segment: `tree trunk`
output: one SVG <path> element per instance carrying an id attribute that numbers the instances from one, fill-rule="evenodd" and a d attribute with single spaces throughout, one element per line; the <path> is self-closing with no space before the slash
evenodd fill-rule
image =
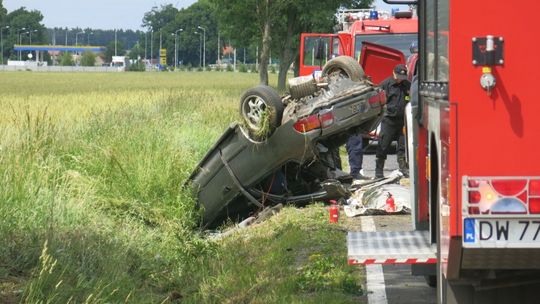
<path id="1" fill-rule="evenodd" d="M 289 68 L 291 63 L 286 57 L 290 57 L 289 54 L 284 54 L 280 59 L 279 71 L 278 78 L 278 91 L 283 92 L 285 91 L 286 87 L 286 83 L 288 71 Z M 290 53 L 290 50 L 287 49 L 283 51 L 286 53 Z"/>
<path id="2" fill-rule="evenodd" d="M 268 69 L 270 46 L 271 41 L 270 26 L 270 12 L 269 14 L 270 6 L 270 0 L 266 0 L 266 6 L 264 10 L 264 21 L 262 43 L 262 49 L 260 57 L 260 64 L 259 68 L 260 84 L 268 85 Z"/>
<path id="3" fill-rule="evenodd" d="M 297 77 L 301 74 L 299 74 L 300 72 L 299 68 L 300 66 L 300 53 L 298 49 L 295 53 L 294 62 L 294 76 Z"/>
<path id="4" fill-rule="evenodd" d="M 287 17 L 287 34 L 280 58 L 280 62 L 278 78 L 278 90 L 281 92 L 285 91 L 286 85 L 286 81 L 289 68 L 293 61 L 293 57 L 292 40 L 294 36 L 294 28 L 296 13 L 293 9 L 289 9 Z"/>
<path id="5" fill-rule="evenodd" d="M 268 85 L 268 66 L 269 62 L 270 40 L 270 26 L 269 21 L 265 21 L 262 44 L 262 49 L 260 57 L 259 73 L 260 79 L 260 84 Z"/>

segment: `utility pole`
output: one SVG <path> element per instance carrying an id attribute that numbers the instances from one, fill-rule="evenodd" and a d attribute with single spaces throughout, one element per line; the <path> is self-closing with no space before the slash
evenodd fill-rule
<path id="1" fill-rule="evenodd" d="M 117 55 L 117 29 L 115 29 L 115 37 L 114 35 L 115 39 L 115 51 L 114 53 L 116 57 Z"/>
<path id="2" fill-rule="evenodd" d="M 22 28 L 17 30 L 17 35 L 16 39 L 18 37 L 19 44 L 21 44 L 21 35 L 20 31 L 23 31 L 27 29 L 24 27 Z M 21 52 L 19 49 L 19 61 L 21 61 Z"/>
<path id="3" fill-rule="evenodd" d="M 145 32 L 145 51 L 144 55 L 145 53 L 144 58 L 146 62 L 147 59 L 147 33 L 149 32 Z"/>
<path id="4" fill-rule="evenodd" d="M 202 27 L 203 26 L 198 26 L 199 29 L 203 30 L 203 68 L 205 68 L 205 36 L 206 28 Z"/>
<path id="5" fill-rule="evenodd" d="M 4 27 L 0 27 L 0 43 L 1 51 L 0 55 L 1 61 L 2 66 L 4 63 L 3 58 L 4 54 L 3 43 L 3 37 L 2 35 L 3 29 L 9 29 L 10 27 L 11 26 L 6 26 Z"/>
<path id="6" fill-rule="evenodd" d="M 153 30 L 151 33 L 151 44 L 150 48 L 151 54 L 150 60 L 152 64 L 153 62 Z"/>
<path id="7" fill-rule="evenodd" d="M 87 45 L 90 45 L 89 39 L 90 35 L 93 35 L 94 33 L 95 32 L 91 32 L 87 34 Z"/>
<path id="8" fill-rule="evenodd" d="M 34 31 L 29 31 L 29 44 L 32 44 L 32 38 L 31 40 L 32 36 L 32 33 L 38 32 L 38 30 L 32 30 Z"/>
<path id="9" fill-rule="evenodd" d="M 175 66 L 175 70 L 177 69 L 178 63 L 178 41 L 177 37 L 178 32 L 182 32 L 184 30 L 180 28 L 181 29 L 176 30 L 175 33 Z"/>
<path id="10" fill-rule="evenodd" d="M 201 33 L 197 32 L 194 32 L 194 33 L 199 35 L 200 40 L 199 55 L 200 58 L 199 63 L 199 67 L 203 66 L 202 65 L 202 37 Z"/>
<path id="11" fill-rule="evenodd" d="M 221 63 L 220 58 L 220 34 L 218 30 L 217 46 L 217 59 L 216 64 L 220 64 Z"/>
<path id="12" fill-rule="evenodd" d="M 78 36 L 79 34 L 83 34 L 86 32 L 82 31 L 77 33 L 76 34 L 76 39 L 75 43 L 76 41 L 75 46 L 79 45 L 78 44 Z"/>

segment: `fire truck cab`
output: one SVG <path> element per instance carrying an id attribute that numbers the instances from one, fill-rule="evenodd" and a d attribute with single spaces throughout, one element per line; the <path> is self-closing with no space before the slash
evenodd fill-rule
<path id="1" fill-rule="evenodd" d="M 360 60 L 363 42 L 373 43 L 399 50 L 405 57 L 400 59 L 404 63 L 406 58 L 411 54 L 409 49 L 412 42 L 417 41 L 418 33 L 418 20 L 412 11 L 397 11 L 392 15 L 388 12 L 369 9 L 351 9 L 347 10 L 340 10 L 336 15 L 338 23 L 337 34 L 305 33 L 301 34 L 300 59 L 299 71 L 301 76 L 309 75 L 322 68 L 327 61 L 338 56 L 349 56 L 354 58 L 358 61 Z M 379 68 L 368 74 L 374 83 L 378 83 L 393 73 L 391 68 Z"/>
<path id="2" fill-rule="evenodd" d="M 412 154 L 410 161 L 414 231 L 383 233 L 350 232 L 348 236 L 349 260 L 350 264 L 397 263 L 413 264 L 413 271 L 433 276 L 437 282 L 438 303 L 538 303 L 538 291 L 540 287 L 540 162 L 537 155 L 540 150 L 540 106 L 535 91 L 540 65 L 535 52 L 538 48 L 538 30 L 534 22 L 538 6 L 537 1 L 527 0 L 512 5 L 496 1 L 415 0 L 383 0 L 391 4 L 416 4 L 419 18 L 419 52 L 416 83 L 418 90 L 410 90 L 418 102 L 410 117 Z"/>

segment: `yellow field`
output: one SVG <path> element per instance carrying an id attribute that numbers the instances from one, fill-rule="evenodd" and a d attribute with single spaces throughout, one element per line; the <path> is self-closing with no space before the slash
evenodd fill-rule
<path id="1" fill-rule="evenodd" d="M 129 106 L 136 106 L 141 107 L 170 98 L 179 98 L 187 101 L 198 102 L 222 103 L 238 99 L 239 93 L 246 88 L 257 84 L 257 75 L 253 74 L 200 72 L 196 73 L 85 73 L 36 73 L 20 72 L 18 73 L 0 73 L 0 83 L 2 83 L 2 93 L 0 97 L 0 105 L 3 109 L 0 114 L 0 125 L 9 125 L 11 119 L 26 111 L 37 112 L 46 110 L 49 116 L 60 121 L 67 121 L 85 119 L 97 111 L 107 111 Z"/>

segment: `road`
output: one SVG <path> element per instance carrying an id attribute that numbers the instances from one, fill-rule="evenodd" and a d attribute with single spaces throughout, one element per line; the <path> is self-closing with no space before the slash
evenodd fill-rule
<path id="1" fill-rule="evenodd" d="M 428 286 L 424 278 L 420 276 L 412 276 L 410 265 L 385 265 L 381 267 L 380 265 L 369 265 L 366 269 L 366 283 L 368 295 L 368 304 L 405 304 L 410 303 L 427 304 L 436 303 L 436 289 Z M 388 216 L 371 216 L 361 217 L 361 224 L 362 230 L 391 231 L 408 230 L 412 230 L 411 218 L 410 215 L 392 215 Z M 375 287 L 372 294 L 370 288 L 371 286 Z M 385 287 L 376 289 L 378 285 L 382 285 Z"/>
<path id="2" fill-rule="evenodd" d="M 375 265 L 366 266 L 366 286 L 369 304 L 407 304 L 411 303 L 426 304 L 436 303 L 436 289 L 428 286 L 425 281 L 424 277 L 412 276 L 410 273 L 410 266 L 406 265 L 387 265 L 383 266 Z M 374 216 L 358 217 L 351 221 L 351 229 L 366 230 L 376 230 L 380 231 L 387 230 L 412 230 L 411 215 L 392 215 L 390 216 Z M 371 177 L 374 176 L 375 168 L 375 154 L 365 154 L 363 162 L 364 175 Z M 390 154 L 386 162 L 384 173 L 386 175 L 399 168 L 398 166 L 395 154 Z"/>
<path id="3" fill-rule="evenodd" d="M 375 154 L 365 154 L 363 158 L 363 169 L 364 175 L 368 176 L 369 177 L 374 177 L 375 173 L 375 158 L 376 160 Z M 395 154 L 389 154 L 385 163 L 384 174 L 387 175 L 393 171 L 398 169 L 399 167 L 398 166 L 397 159 Z"/>

